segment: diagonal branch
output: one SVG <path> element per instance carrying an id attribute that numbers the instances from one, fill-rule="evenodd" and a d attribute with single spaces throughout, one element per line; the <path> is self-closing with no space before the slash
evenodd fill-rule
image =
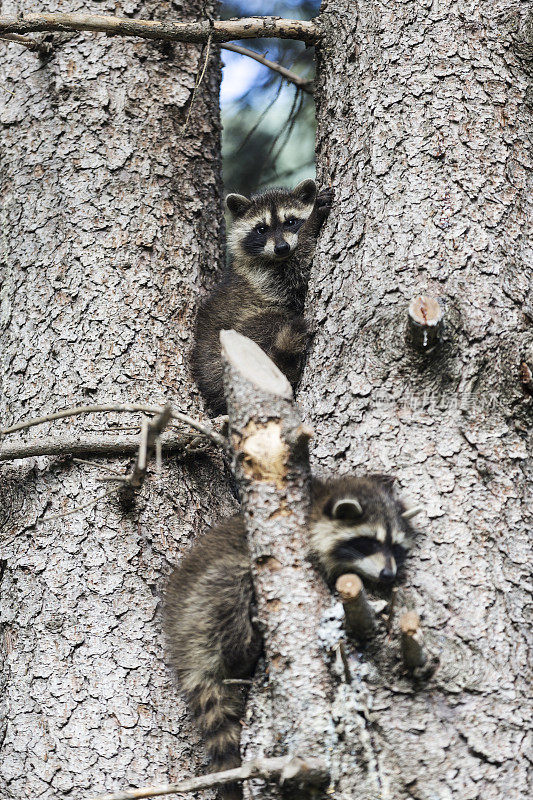
<path id="1" fill-rule="evenodd" d="M 284 757 L 275 758 L 257 758 L 236 768 L 191 778 L 178 783 L 121 791 L 92 798 L 92 800 L 134 800 L 177 793 L 183 793 L 227 785 L 229 783 L 256 778 L 263 778 L 267 780 L 276 780 L 282 783 L 288 781 L 304 783 L 310 785 L 316 785 L 322 783 L 325 777 L 320 764 L 313 759 Z"/>
<path id="2" fill-rule="evenodd" d="M 233 44 L 223 44 L 220 48 L 252 58 L 277 73 L 281 75 L 288 81 L 292 83 L 305 92 L 312 95 L 314 86 L 313 81 L 305 79 L 294 72 L 284 67 L 280 64 L 272 61 L 268 59 L 263 55 L 248 48 Z"/>
<path id="3" fill-rule="evenodd" d="M 252 38 L 277 38 L 301 40 L 309 44 L 314 44 L 319 38 L 317 26 L 311 21 L 285 19 L 271 16 L 195 22 L 179 22 L 144 20 L 114 17 L 109 15 L 99 15 L 84 13 L 30 13 L 17 16 L 0 16 L 0 34 L 24 34 L 42 31 L 57 31 L 61 32 L 78 31 L 103 32 L 109 35 L 130 36 L 151 39 L 197 43 L 205 43 L 211 34 L 212 41 L 217 43 Z"/>

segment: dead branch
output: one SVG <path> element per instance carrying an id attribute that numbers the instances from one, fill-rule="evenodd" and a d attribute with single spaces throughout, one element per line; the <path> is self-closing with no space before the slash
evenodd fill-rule
<path id="1" fill-rule="evenodd" d="M 319 785 L 323 782 L 325 777 L 320 765 L 311 759 L 286 757 L 278 758 L 258 758 L 244 764 L 237 768 L 195 777 L 178 783 L 146 787 L 97 796 L 89 800 L 134 800 L 177 793 L 183 793 L 222 786 L 237 781 L 241 781 L 257 778 L 284 783 L 288 781 L 312 785 Z"/>
<path id="2" fill-rule="evenodd" d="M 156 415 L 151 421 L 144 416 L 141 423 L 141 432 L 137 458 L 135 463 L 130 473 L 126 476 L 122 478 L 122 482 L 129 485 L 134 489 L 139 489 L 143 484 L 147 469 L 148 459 L 151 451 L 155 448 L 161 434 L 168 423 L 172 415 L 172 409 L 169 403 L 164 408 L 161 413 Z"/>
<path id="3" fill-rule="evenodd" d="M 163 407 L 143 404 L 105 403 L 88 406 L 73 407 L 49 414 L 42 417 L 27 419 L 7 428 L 0 429 L 0 437 L 22 430 L 51 421 L 92 413 L 113 412 L 139 412 L 157 415 L 163 412 Z M 184 423 L 197 430 L 219 446 L 225 447 L 226 443 L 225 438 L 211 427 L 183 413 L 172 410 L 172 418 Z"/>
<path id="4" fill-rule="evenodd" d="M 279 74 L 305 92 L 312 95 L 314 90 L 314 86 L 313 82 L 302 77 L 278 63 L 270 60 L 261 54 L 254 51 L 248 48 L 233 44 L 222 44 L 221 49 L 235 52 L 253 59 Z"/>
<path id="5" fill-rule="evenodd" d="M 319 37 L 318 29 L 313 21 L 284 19 L 272 16 L 243 18 L 226 20 L 204 20 L 196 22 L 179 22 L 142 20 L 84 13 L 29 13 L 18 16 L 0 16 L 0 34 L 25 34 L 43 31 L 52 32 L 86 31 L 91 32 L 100 32 L 116 36 L 131 36 L 150 39 L 196 43 L 205 43 L 211 34 L 212 41 L 217 43 L 254 38 L 276 38 L 301 40 L 309 44 L 315 43 Z"/>
<path id="6" fill-rule="evenodd" d="M 143 404 L 104 403 L 95 405 L 74 407 L 61 410 L 41 417 L 26 419 L 7 428 L 0 429 L 0 436 L 8 435 L 17 431 L 25 429 L 51 421 L 90 413 L 109 412 L 135 412 L 152 413 L 156 414 L 162 411 L 162 407 Z"/>
<path id="7" fill-rule="evenodd" d="M 313 431 L 303 425 L 287 379 L 255 343 L 233 331 L 222 331 L 220 336 L 225 370 L 224 380 L 230 427 L 229 439 L 233 449 L 233 468 L 238 484 L 247 528 L 259 623 L 263 631 L 272 703 L 272 740 L 285 751 L 312 756 L 322 763 L 324 776 L 333 744 L 333 729 L 328 697 L 332 690 L 331 679 L 319 640 L 319 628 L 329 597 L 326 587 L 306 559 L 307 545 L 306 529 L 309 504 L 309 472 L 307 443 Z"/>
<path id="8" fill-rule="evenodd" d="M 82 456 L 86 455 L 101 456 L 113 456 L 117 457 L 133 455 L 139 448 L 139 437 L 110 436 L 104 435 L 100 437 L 82 440 L 66 437 L 47 437 L 31 443 L 0 443 L 0 462 L 40 456 Z M 195 441 L 204 442 L 209 440 L 195 434 L 184 433 L 174 434 L 167 432 L 160 437 L 163 453 L 169 453 L 187 450 Z"/>
<path id="9" fill-rule="evenodd" d="M 374 611 L 368 603 L 361 579 L 356 574 L 344 574 L 337 579 L 336 588 L 344 607 L 347 631 L 358 638 L 363 639 L 368 638 L 374 632 L 376 623 Z"/>

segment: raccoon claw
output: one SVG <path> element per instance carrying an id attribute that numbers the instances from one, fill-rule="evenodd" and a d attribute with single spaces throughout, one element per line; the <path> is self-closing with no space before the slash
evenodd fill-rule
<path id="1" fill-rule="evenodd" d="M 316 199 L 315 204 L 316 209 L 320 216 L 324 218 L 329 214 L 331 207 L 334 195 L 333 189 L 329 188 L 321 190 L 317 195 Z"/>

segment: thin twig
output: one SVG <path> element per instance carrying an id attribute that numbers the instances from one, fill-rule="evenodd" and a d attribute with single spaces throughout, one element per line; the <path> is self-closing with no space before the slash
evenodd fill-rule
<path id="1" fill-rule="evenodd" d="M 140 800 L 146 798 L 177 793 L 183 793 L 221 786 L 237 781 L 242 781 L 254 778 L 275 779 L 281 783 L 287 780 L 296 780 L 317 786 L 326 778 L 322 765 L 312 759 L 284 757 L 259 759 L 248 762 L 237 768 L 195 777 L 181 782 L 157 786 L 152 786 L 92 797 L 91 800 Z"/>
<path id="2" fill-rule="evenodd" d="M 98 468 L 106 471 L 120 477 L 123 477 L 120 472 L 104 464 L 97 464 Z M 71 462 L 78 464 L 87 465 L 93 467 L 95 466 L 95 462 L 85 459 L 73 458 Z"/>
<path id="3" fill-rule="evenodd" d="M 102 32 L 112 35 L 140 37 L 146 39 L 206 43 L 212 31 L 212 41 L 217 43 L 254 38 L 276 38 L 302 40 L 309 44 L 315 43 L 319 38 L 319 33 L 314 21 L 283 19 L 271 16 L 242 18 L 238 19 L 189 22 L 177 22 L 134 19 L 83 13 L 28 13 L 17 16 L 0 16 L 0 33 L 12 33 L 23 34 L 41 31 L 79 31 Z"/>
<path id="4" fill-rule="evenodd" d="M 265 164 L 269 166 L 275 162 L 286 145 L 291 134 L 298 115 L 302 107 L 303 101 L 303 95 L 297 87 L 289 114 L 284 124 L 274 138 L 263 158 Z M 274 157 L 273 152 L 281 139 L 282 141 Z"/>
<path id="5" fill-rule="evenodd" d="M 78 506 L 65 512 L 43 518 L 37 521 L 37 523 L 41 523 L 53 521 L 64 518 L 91 507 L 97 504 L 101 500 L 115 492 L 115 488 L 112 488 L 86 503 Z"/>
<path id="6" fill-rule="evenodd" d="M 281 65 L 268 59 L 263 55 L 248 48 L 233 44 L 222 44 L 221 49 L 237 53 L 253 59 L 281 75 L 288 81 L 294 84 L 308 94 L 313 94 L 313 82 L 302 77 Z"/>
<path id="7" fill-rule="evenodd" d="M 210 34 L 206 44 L 204 64 L 197 78 L 194 86 L 190 103 L 186 118 L 181 131 L 182 135 L 187 129 L 196 96 L 197 91 L 201 84 L 205 74 L 208 64 L 212 39 L 212 35 Z"/>
<path id="8" fill-rule="evenodd" d="M 171 416 L 175 419 L 184 423 L 198 431 L 222 448 L 226 448 L 226 439 L 220 434 L 215 431 L 212 427 L 198 421 L 180 412 L 173 411 Z M 221 422 L 224 417 L 220 417 Z"/>
<path id="9" fill-rule="evenodd" d="M 113 412 L 138 412 L 156 414 L 162 414 L 163 407 L 144 404 L 130 404 L 108 403 L 89 406 L 83 406 L 64 409 L 39 418 L 27 419 L 7 428 L 0 429 L 0 437 L 47 422 L 90 413 Z M 219 446 L 225 447 L 226 441 L 224 437 L 209 426 L 181 412 L 172 411 L 172 418 L 184 423 L 205 435 Z"/>
<path id="10" fill-rule="evenodd" d="M 234 156 L 238 156 L 244 148 L 266 116 L 277 100 L 283 87 L 283 82 L 280 79 L 276 92 L 270 101 L 263 109 L 250 130 L 246 134 L 242 141 L 234 152 Z"/>
<path id="11" fill-rule="evenodd" d="M 158 414 L 162 411 L 162 407 L 142 404 L 105 403 L 96 405 L 73 407 L 61 410 L 41 417 L 24 420 L 12 426 L 0 430 L 0 436 L 9 434 L 51 421 L 90 413 L 109 412 L 138 412 Z"/>

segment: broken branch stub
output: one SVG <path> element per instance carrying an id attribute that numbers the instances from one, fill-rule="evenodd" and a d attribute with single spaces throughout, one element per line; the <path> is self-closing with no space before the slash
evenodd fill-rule
<path id="1" fill-rule="evenodd" d="M 401 642 L 401 649 L 403 661 L 407 670 L 411 672 L 425 665 L 427 658 L 424 651 L 423 636 L 421 628 L 419 615 L 414 611 L 406 611 L 400 618 Z"/>
<path id="2" fill-rule="evenodd" d="M 373 634 L 376 624 L 374 611 L 368 603 L 361 579 L 356 575 L 347 573 L 337 578 L 336 588 L 344 607 L 347 632 L 360 639 L 366 639 Z"/>
<path id="3" fill-rule="evenodd" d="M 302 421 L 287 380 L 257 345 L 233 331 L 222 331 L 221 336 L 225 388 L 234 474 L 238 482 L 249 542 L 259 624 L 264 636 L 272 705 L 271 719 L 276 753 L 316 759 L 323 765 L 323 777 L 326 782 L 329 771 L 328 761 L 334 734 L 329 704 L 329 698 L 333 688 L 319 641 L 318 630 L 328 599 L 326 586 L 307 560 L 307 519 L 310 501 L 310 487 L 307 442 L 312 432 Z"/>

